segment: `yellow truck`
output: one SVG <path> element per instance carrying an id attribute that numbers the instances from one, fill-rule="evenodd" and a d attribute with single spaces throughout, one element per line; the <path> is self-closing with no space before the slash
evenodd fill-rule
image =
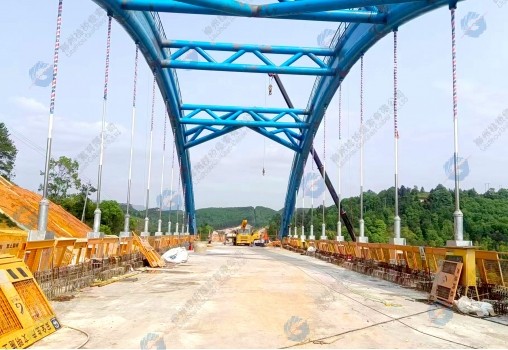
<path id="1" fill-rule="evenodd" d="M 256 231 L 252 233 L 250 228 L 247 227 L 247 221 L 245 218 L 242 222 L 241 227 L 237 230 L 235 240 L 235 245 L 254 245 L 255 241 L 259 241 L 261 240 L 261 236 L 259 231 Z"/>

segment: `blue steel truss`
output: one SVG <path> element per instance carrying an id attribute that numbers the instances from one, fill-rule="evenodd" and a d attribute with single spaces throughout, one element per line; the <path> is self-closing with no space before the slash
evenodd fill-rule
<path id="1" fill-rule="evenodd" d="M 383 37 L 412 19 L 443 6 L 456 7 L 456 0 L 286 0 L 262 5 L 253 5 L 233 0 L 93 0 L 117 20 L 139 46 L 149 65 L 156 74 L 159 88 L 166 103 L 178 153 L 181 158 L 181 176 L 185 191 L 185 203 L 191 234 L 196 232 L 195 210 L 190 157 L 187 149 L 242 127 L 247 127 L 295 151 L 286 197 L 280 232 L 281 237 L 287 235 L 296 200 L 295 194 L 299 187 L 312 144 L 311 137 L 318 129 L 326 109 L 339 86 L 351 68 L 367 50 Z M 233 16 L 336 22 L 338 29 L 329 48 L 274 46 L 251 44 L 218 43 L 167 39 L 157 12 Z M 175 69 L 187 69 L 263 73 L 315 75 L 316 80 L 306 109 L 268 108 L 183 104 Z M 241 64 L 236 62 L 242 55 L 254 55 L 261 64 Z M 190 50 L 194 50 L 205 62 L 179 59 Z M 232 56 L 220 62 L 213 58 L 213 51 L 230 51 Z M 279 65 L 273 63 L 265 54 L 290 56 L 285 62 Z M 297 63 L 303 57 L 309 58 L 313 65 Z"/>
<path id="2" fill-rule="evenodd" d="M 230 132 L 240 127 L 247 127 L 287 147 L 296 152 L 300 152 L 303 138 L 303 130 L 308 129 L 309 125 L 303 119 L 308 112 L 300 109 L 278 108 L 266 108 L 252 107 L 248 108 L 235 106 L 220 106 L 190 105 L 184 104 L 180 109 L 191 111 L 183 117 L 180 121 L 183 125 L 199 125 L 188 129 L 184 132 L 187 139 L 185 146 L 189 148 Z M 201 113 L 209 117 L 208 119 L 196 118 Z M 199 137 L 204 130 L 211 132 L 205 136 Z M 282 121 L 283 117 L 291 119 L 287 121 Z M 224 112 L 220 117 L 217 112 Z"/>

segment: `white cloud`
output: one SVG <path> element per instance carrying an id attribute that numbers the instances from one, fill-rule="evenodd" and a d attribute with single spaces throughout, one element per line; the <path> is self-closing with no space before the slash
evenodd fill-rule
<path id="1" fill-rule="evenodd" d="M 22 96 L 18 96 L 13 98 L 12 99 L 12 100 L 16 106 L 22 110 L 23 112 L 27 112 L 33 114 L 38 114 L 49 113 L 49 109 L 42 103 L 33 98 L 26 97 Z"/>

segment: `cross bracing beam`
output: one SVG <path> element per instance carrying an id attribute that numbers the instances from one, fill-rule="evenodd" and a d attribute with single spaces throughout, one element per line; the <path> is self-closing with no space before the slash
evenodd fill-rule
<path id="1" fill-rule="evenodd" d="M 189 111 L 189 113 L 181 118 L 180 122 L 185 128 L 185 125 L 198 125 L 185 131 L 186 143 L 185 147 L 189 148 L 207 141 L 231 131 L 235 130 L 240 127 L 247 127 L 296 152 L 300 152 L 300 145 L 303 139 L 302 132 L 310 126 L 302 119 L 310 113 L 304 109 L 286 108 L 255 107 L 221 106 L 197 105 L 185 104 L 180 108 L 184 111 Z M 251 119 L 239 119 L 239 116 L 249 115 Z M 207 135 L 199 137 L 204 131 L 210 132 Z M 208 119 L 203 119 L 203 114 L 209 117 Z M 225 115 L 218 115 L 221 111 Z"/>
<path id="2" fill-rule="evenodd" d="M 208 62 L 188 61 L 170 59 L 160 60 L 161 67 L 166 68 L 218 71 L 257 73 L 270 73 L 283 74 L 304 75 L 327 76 L 331 76 L 335 74 L 334 70 L 326 67 L 324 63 L 318 67 L 296 67 L 291 65 L 302 55 L 298 54 L 294 55 L 281 65 L 277 65 L 267 59 L 264 55 L 260 53 L 255 55 L 261 58 L 260 56 L 264 57 L 263 61 L 264 65 L 260 64 L 238 64 L 232 63 L 245 52 L 238 52 L 223 62 L 217 62 L 208 55 L 203 55 Z"/>
<path id="3" fill-rule="evenodd" d="M 201 125 L 205 125 L 209 126 L 212 125 L 235 126 L 259 127 L 272 128 L 308 128 L 308 124 L 306 123 L 275 122 L 273 121 L 260 121 L 238 120 L 228 120 L 206 119 L 185 118 L 181 120 L 181 124 Z"/>
<path id="4" fill-rule="evenodd" d="M 360 23 L 386 23 L 386 14 L 382 12 L 378 12 L 375 8 L 365 9 L 366 10 L 351 9 L 354 7 L 363 7 L 361 6 L 352 6 L 347 10 L 326 11 L 314 12 L 303 12 L 298 14 L 288 15 L 280 15 L 275 17 L 267 16 L 263 14 L 248 16 L 247 17 L 269 18 L 280 19 L 320 21 L 335 22 Z M 168 12 L 191 14 L 214 15 L 237 16 L 245 16 L 241 14 L 230 13 L 215 9 L 171 0 L 112 0 L 119 3 L 124 10 Z"/>
<path id="5" fill-rule="evenodd" d="M 195 104 L 182 104 L 181 110 L 190 110 L 194 111 L 199 110 L 207 110 L 219 112 L 225 112 L 252 111 L 258 113 L 268 113 L 273 114 L 286 113 L 290 113 L 298 115 L 307 115 L 311 113 L 307 110 L 303 109 L 291 108 L 262 107 L 254 107 L 232 106 L 204 105 Z"/>
<path id="6" fill-rule="evenodd" d="M 236 52 L 240 51 L 251 52 L 256 52 L 276 54 L 313 54 L 319 56 L 332 56 L 334 52 L 333 49 L 320 47 L 310 47 L 288 46 L 266 45 L 249 44 L 229 43 L 220 43 L 201 41 L 175 40 L 163 40 L 160 46 L 167 48 L 174 48 L 179 49 L 183 48 L 194 49 L 199 48 L 204 50 L 219 51 L 232 51 Z"/>

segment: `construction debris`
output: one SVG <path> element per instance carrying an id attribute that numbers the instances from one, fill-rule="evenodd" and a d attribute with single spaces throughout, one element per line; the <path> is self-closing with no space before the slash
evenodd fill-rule
<path id="1" fill-rule="evenodd" d="M 184 263 L 188 261 L 189 254 L 188 253 L 186 249 L 181 247 L 177 247 L 169 250 L 161 256 L 163 260 L 169 263 L 176 263 L 174 264 Z"/>
<path id="2" fill-rule="evenodd" d="M 165 267 L 166 263 L 150 244 L 147 240 L 142 239 L 137 235 L 133 233 L 134 245 L 138 247 L 140 251 L 147 260 L 151 267 Z"/>
<path id="3" fill-rule="evenodd" d="M 455 307 L 456 306 L 458 310 L 465 314 L 474 313 L 478 316 L 482 317 L 489 316 L 496 316 L 495 311 L 494 313 L 493 305 L 487 302 L 476 301 L 468 298 L 467 296 L 463 296 L 454 302 Z"/>

